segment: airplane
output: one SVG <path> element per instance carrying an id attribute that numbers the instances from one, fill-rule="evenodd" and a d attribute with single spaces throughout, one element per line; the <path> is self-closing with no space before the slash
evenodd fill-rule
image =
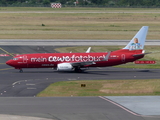
<path id="1" fill-rule="evenodd" d="M 82 72 L 82 69 L 92 67 L 105 67 L 118 65 L 123 64 L 137 60 L 142 58 L 149 53 L 145 53 L 144 49 L 143 51 L 146 38 L 148 31 L 149 26 L 142 26 L 142 27 L 137 33 L 125 47 L 119 50 L 106 52 L 95 53 L 91 53 L 90 50 L 92 48 L 88 48 L 88 50 L 84 53 L 41 53 L 25 54 L 14 56 L 13 59 L 7 61 L 6 64 L 20 70 L 19 72 L 23 72 L 22 68 L 54 68 L 58 71 L 69 71 Z"/>

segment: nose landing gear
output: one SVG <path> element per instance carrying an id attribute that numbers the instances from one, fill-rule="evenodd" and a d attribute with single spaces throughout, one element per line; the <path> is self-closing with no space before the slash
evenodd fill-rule
<path id="1" fill-rule="evenodd" d="M 22 73 L 23 73 L 23 70 L 21 68 L 19 72 Z"/>

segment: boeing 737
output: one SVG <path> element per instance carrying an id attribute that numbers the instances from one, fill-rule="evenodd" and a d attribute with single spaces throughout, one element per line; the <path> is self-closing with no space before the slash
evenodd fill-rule
<path id="1" fill-rule="evenodd" d="M 22 68 L 54 68 L 59 71 L 73 71 L 78 72 L 82 71 L 83 68 L 94 67 L 102 67 L 113 66 L 123 64 L 137 60 L 143 58 L 147 53 L 144 52 L 144 46 L 148 30 L 148 26 L 143 26 L 132 39 L 124 48 L 119 50 L 107 52 L 96 53 L 92 53 L 90 52 L 90 48 L 84 53 L 71 53 L 73 52 L 67 53 L 45 53 L 25 54 L 14 56 L 13 59 L 7 61 L 6 64 L 11 66 L 15 68 L 20 70 L 20 72 L 23 72 Z"/>

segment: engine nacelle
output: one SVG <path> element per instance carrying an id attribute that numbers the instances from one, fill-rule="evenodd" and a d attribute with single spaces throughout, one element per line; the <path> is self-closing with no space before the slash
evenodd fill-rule
<path id="1" fill-rule="evenodd" d="M 73 66 L 69 63 L 61 63 L 57 65 L 57 70 L 60 71 L 73 71 L 74 70 Z"/>

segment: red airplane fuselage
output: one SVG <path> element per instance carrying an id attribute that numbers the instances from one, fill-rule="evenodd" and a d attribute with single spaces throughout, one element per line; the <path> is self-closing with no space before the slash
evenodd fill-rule
<path id="1" fill-rule="evenodd" d="M 11 60 L 10 60 L 5 63 L 17 69 L 26 68 L 57 68 L 57 65 L 63 63 L 83 63 L 91 61 L 95 62 L 94 64 L 80 65 L 79 67 L 83 68 L 86 67 L 101 67 L 112 66 L 122 64 L 124 64 L 128 62 L 132 62 L 136 60 L 144 57 L 144 55 L 142 55 L 135 57 L 132 55 L 141 54 L 142 52 L 142 50 L 130 50 L 123 49 L 119 50 L 111 52 L 108 58 L 108 60 L 104 61 L 103 60 L 107 54 L 107 52 L 99 53 L 44 53 L 28 54 L 24 54 L 16 56 Z"/>

